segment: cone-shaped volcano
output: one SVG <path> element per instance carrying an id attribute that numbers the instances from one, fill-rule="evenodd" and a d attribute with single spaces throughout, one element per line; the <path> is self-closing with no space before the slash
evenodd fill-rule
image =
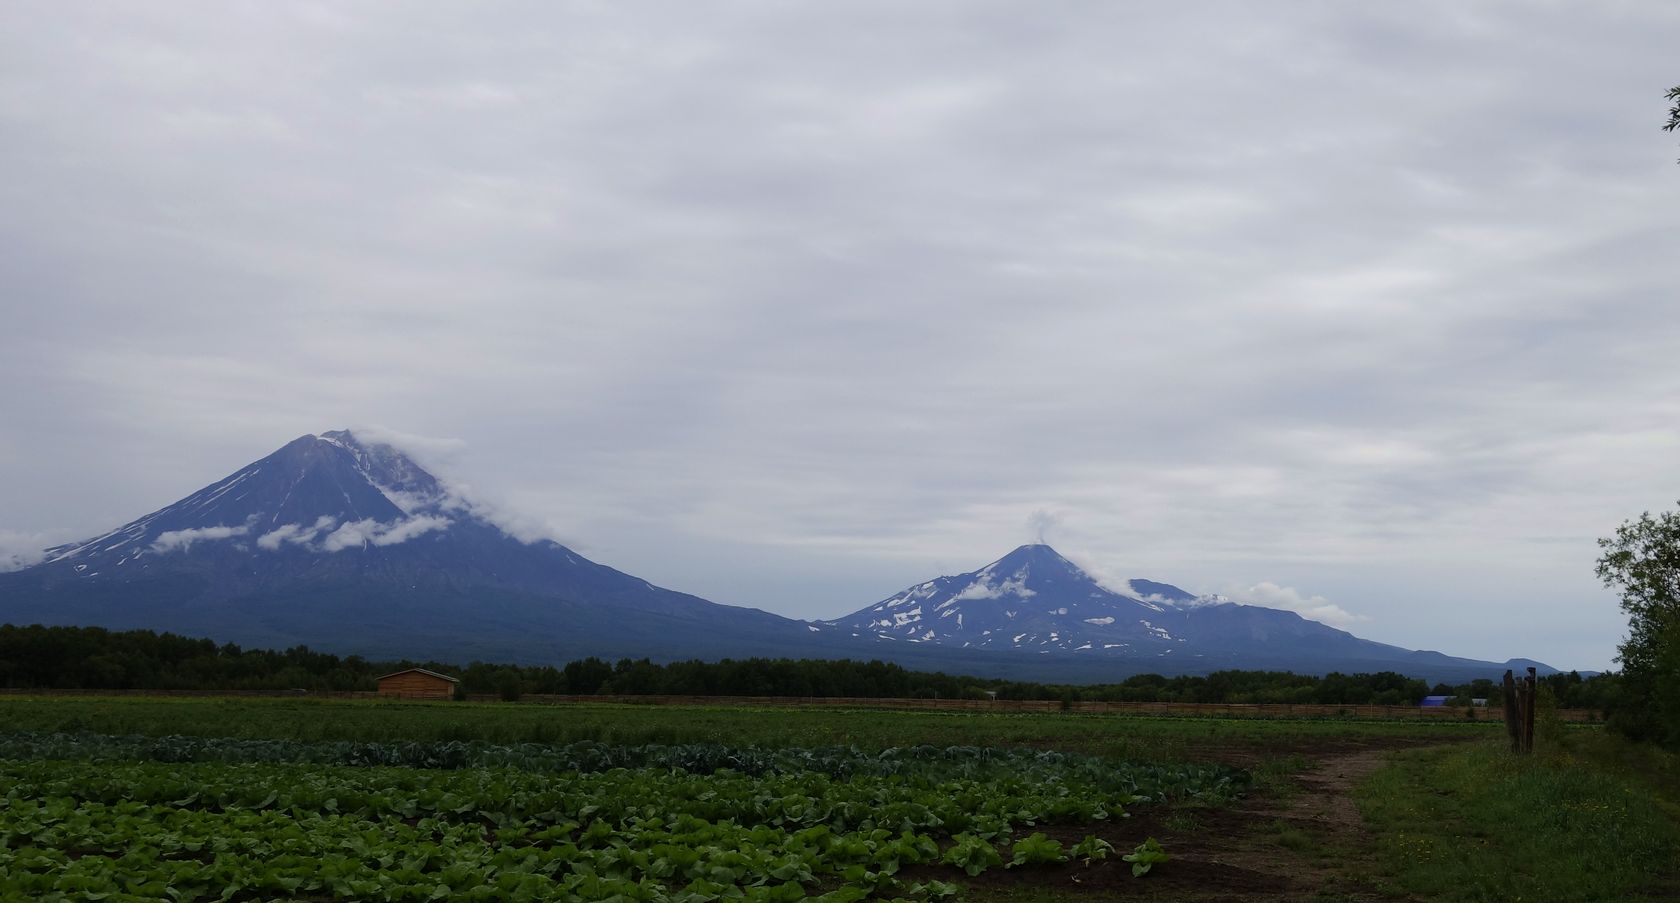
<path id="1" fill-rule="evenodd" d="M 758 610 L 722 605 L 662 588 L 594 562 L 551 540 L 521 541 L 397 448 L 341 430 L 304 436 L 177 502 L 94 538 L 50 549 L 41 564 L 0 576 L 0 621 L 167 630 L 249 645 L 326 647 L 368 655 L 542 661 L 598 656 L 704 657 L 710 655 L 785 655 L 810 649 L 820 629 Z"/>

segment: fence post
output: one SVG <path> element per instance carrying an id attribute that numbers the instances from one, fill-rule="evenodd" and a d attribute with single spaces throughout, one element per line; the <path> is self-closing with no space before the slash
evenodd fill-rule
<path id="1" fill-rule="evenodd" d="M 1522 704 L 1512 672 L 1509 668 L 1504 675 L 1502 683 L 1504 718 L 1513 753 L 1520 753 L 1524 751 L 1522 741 L 1522 729 L 1523 717 L 1521 712 Z"/>
<path id="2" fill-rule="evenodd" d="M 1524 752 L 1533 752 L 1535 721 L 1535 710 L 1537 706 L 1537 686 L 1536 669 L 1528 666 L 1524 689 L 1525 702 L 1524 707 Z"/>

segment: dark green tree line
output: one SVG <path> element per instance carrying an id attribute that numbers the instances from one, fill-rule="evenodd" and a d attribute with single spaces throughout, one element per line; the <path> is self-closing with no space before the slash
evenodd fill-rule
<path id="1" fill-rule="evenodd" d="M 751 659 L 657 663 L 644 659 L 604 660 L 592 657 L 550 667 L 474 661 L 466 665 L 417 661 L 373 661 L 318 652 L 300 646 L 278 652 L 148 631 L 113 631 L 97 628 L 0 625 L 0 687 L 127 690 L 372 691 L 378 676 L 409 667 L 424 667 L 460 678 L 464 691 L 514 700 L 530 694 L 579 694 L 985 699 L 1187 703 L 1285 703 L 1341 705 L 1413 705 L 1433 690 L 1422 681 L 1395 673 L 1302 675 L 1289 672 L 1226 670 L 1203 676 L 1134 675 L 1114 683 L 1074 686 L 919 672 L 881 661 Z M 1599 707 L 1610 678 L 1583 679 L 1577 674 L 1546 677 L 1561 705 Z M 1497 698 L 1490 679 L 1454 687 L 1438 686 L 1432 691 L 1449 695 Z"/>

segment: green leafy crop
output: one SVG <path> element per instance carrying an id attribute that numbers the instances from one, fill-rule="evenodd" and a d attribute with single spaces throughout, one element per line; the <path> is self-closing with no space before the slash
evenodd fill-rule
<path id="1" fill-rule="evenodd" d="M 966 834 L 959 834 L 954 838 L 955 842 L 943 855 L 941 862 L 960 868 L 972 877 L 977 876 L 990 867 L 1001 864 L 1003 860 L 995 847 L 984 839 Z"/>
<path id="2" fill-rule="evenodd" d="M 1095 861 L 1105 860 L 1114 849 L 1112 844 L 1094 835 L 1088 835 L 1069 850 L 1071 858 L 1081 859 L 1088 866 Z"/>
<path id="3" fill-rule="evenodd" d="M 1133 852 L 1122 856 L 1123 860 L 1132 863 L 1132 872 L 1135 877 L 1140 877 L 1150 871 L 1153 866 L 1170 860 L 1171 856 L 1163 849 L 1155 838 L 1151 836 L 1137 846 Z"/>
<path id="4" fill-rule="evenodd" d="M 1011 848 L 1012 858 L 1007 867 L 1011 868 L 1025 865 L 1064 863 L 1068 859 L 1061 843 L 1041 833 L 1035 832 L 1028 837 L 1015 841 Z"/>
<path id="5" fill-rule="evenodd" d="M 676 901 L 934 900 L 956 893 L 948 882 L 901 879 L 904 867 L 945 864 L 973 877 L 1004 862 L 998 850 L 1022 825 L 1095 822 L 1121 814 L 1137 798 L 1235 791 L 1242 779 L 1230 771 L 1128 765 L 1084 757 L 959 747 L 883 751 L 730 749 L 721 747 L 498 747 L 475 744 L 352 745 L 15 734 L 0 740 L 0 899 L 161 901 L 292 898 L 371 901 Z M 1065 862 L 1061 843 L 1037 833 L 1011 843 L 1011 866 Z M 1088 860 L 1106 855 L 1107 844 L 1090 836 L 1071 852 Z"/>

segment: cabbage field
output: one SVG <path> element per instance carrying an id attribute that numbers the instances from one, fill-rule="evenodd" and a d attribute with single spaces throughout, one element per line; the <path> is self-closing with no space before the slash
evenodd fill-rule
<path id="1" fill-rule="evenodd" d="M 0 735 L 0 898 L 8 900 L 467 900 L 660 901 L 931 900 L 959 896 L 963 881 L 991 870 L 1081 867 L 1125 856 L 1140 875 L 1172 855 L 1153 843 L 1119 851 L 1086 830 L 1168 801 L 1230 802 L 1246 791 L 1249 774 L 1223 764 L 1133 763 L 1061 752 L 979 746 L 773 748 L 716 744 L 654 745 L 332 741 L 17 732 Z"/>
<path id="2" fill-rule="evenodd" d="M 1628 745 L 1589 725 L 1542 730 L 1535 755 L 1513 759 L 1492 719 L 1404 722 L 1333 718 L 1275 720 L 1061 713 L 941 712 L 821 707 L 465 704 L 287 698 L 95 697 L 0 694 L 0 903 L 17 901 L 526 900 L 631 901 L 836 900 L 1040 903 L 1125 899 L 1209 902 L 1371 899 L 1648 901 L 1680 899 L 1680 757 Z"/>

